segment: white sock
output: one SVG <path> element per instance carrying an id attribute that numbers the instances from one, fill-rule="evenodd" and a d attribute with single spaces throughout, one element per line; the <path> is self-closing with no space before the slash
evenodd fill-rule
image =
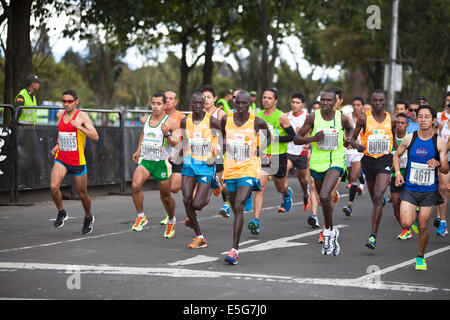
<path id="1" fill-rule="evenodd" d="M 446 223 L 446 220 L 440 220 L 440 222 L 442 222 Z"/>
<path id="2" fill-rule="evenodd" d="M 324 229 L 323 235 L 326 236 L 331 236 L 332 232 L 332 230 L 330 229 Z"/>
<path id="3" fill-rule="evenodd" d="M 204 239 L 204 236 L 202 235 L 198 235 L 200 236 L 196 236 L 196 238 Z"/>
<path id="4" fill-rule="evenodd" d="M 143 218 L 145 215 L 143 211 L 142 213 L 138 213 L 138 217 L 139 217 Z"/>
<path id="5" fill-rule="evenodd" d="M 170 220 L 169 219 L 167 223 L 169 224 L 173 224 L 174 223 L 174 219 Z"/>

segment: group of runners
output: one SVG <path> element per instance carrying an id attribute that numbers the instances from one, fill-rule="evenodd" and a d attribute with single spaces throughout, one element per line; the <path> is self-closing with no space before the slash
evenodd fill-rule
<path id="1" fill-rule="evenodd" d="M 254 211 L 247 227 L 253 235 L 259 235 L 261 228 L 261 214 L 265 190 L 270 177 L 281 196 L 280 212 L 289 212 L 293 204 L 293 193 L 287 178 L 291 167 L 295 169 L 303 195 L 303 211 L 312 210 L 307 222 L 314 228 L 321 227 L 317 213 L 320 205 L 323 212 L 322 232 L 319 237 L 322 255 L 336 255 L 340 253 L 339 230 L 333 227 L 333 209 L 339 199 L 338 186 L 346 179 L 349 190 L 349 201 L 343 208 L 344 215 L 351 217 L 356 194 L 361 194 L 366 185 L 372 202 L 372 227 L 365 247 L 374 249 L 385 203 L 384 195 L 389 185 L 395 216 L 402 230 L 398 238 L 404 240 L 411 238 L 411 228 L 419 234 L 416 270 L 427 270 L 424 254 L 428 238 L 428 223 L 432 216 L 434 207 L 438 205 L 437 235 L 447 235 L 447 229 L 445 212 L 450 188 L 448 153 L 450 148 L 448 114 L 450 118 L 450 96 L 444 113 L 438 116 L 433 108 L 426 104 L 412 110 L 417 118 L 418 130 L 407 134 L 408 114 L 396 111 L 392 116 L 385 109 L 385 93 L 377 89 L 372 95 L 370 104 L 364 104 L 363 98 L 355 97 L 352 101 L 352 113 L 342 113 L 343 94 L 338 87 L 321 92 L 319 102 L 309 114 L 306 109 L 306 98 L 298 92 L 291 96 L 291 112 L 285 113 L 277 108 L 278 91 L 270 87 L 262 93 L 262 109 L 256 112 L 250 108 L 253 102 L 250 92 L 242 89 L 235 90 L 232 97 L 234 108 L 227 112 L 216 106 L 217 95 L 214 86 L 206 85 L 192 95 L 189 115 L 176 110 L 177 101 L 175 92 L 155 93 L 151 99 L 151 115 L 141 117 L 142 131 L 136 151 L 131 158 L 137 163 L 132 182 L 132 198 L 138 215 L 131 229 L 140 232 L 150 219 L 144 212 L 143 184 L 151 177 L 159 184 L 160 197 L 166 213 L 160 224 L 165 225 L 164 238 L 172 238 L 175 234 L 175 202 L 172 194 L 181 191 L 186 214 L 185 225 L 193 229 L 195 237 L 187 248 L 207 248 L 206 237 L 201 230 L 197 215 L 209 203 L 211 195 L 222 196 L 224 203 L 218 213 L 227 218 L 234 214 L 232 248 L 223 260 L 230 264 L 237 264 L 239 260 L 239 244 L 244 222 L 244 211 Z M 55 157 L 51 178 L 50 189 L 58 211 L 54 227 L 62 227 L 68 216 L 63 207 L 60 185 L 66 175 L 72 175 L 85 212 L 82 234 L 90 234 L 93 229 L 94 217 L 91 213 L 91 201 L 87 193 L 87 174 L 84 147 L 86 138 L 97 141 L 99 137 L 88 115 L 77 109 L 79 101 L 76 91 L 70 90 L 63 93 L 62 101 L 64 109 L 58 113 L 58 142 L 51 152 Z"/>

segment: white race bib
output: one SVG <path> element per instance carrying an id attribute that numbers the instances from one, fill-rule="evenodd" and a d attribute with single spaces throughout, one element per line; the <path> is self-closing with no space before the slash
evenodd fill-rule
<path id="1" fill-rule="evenodd" d="M 367 153 L 370 154 L 385 154 L 389 153 L 390 145 L 390 137 L 387 135 L 370 135 L 368 136 L 367 147 Z"/>
<path id="2" fill-rule="evenodd" d="M 233 139 L 228 139 L 227 144 L 227 153 L 229 158 L 235 161 L 243 161 L 250 160 L 251 158 L 251 141 L 246 141 L 245 139 L 245 135 L 241 134 L 235 134 Z"/>
<path id="3" fill-rule="evenodd" d="M 77 140 L 77 136 L 76 132 L 59 132 L 59 149 L 62 151 L 77 151 L 78 149 Z"/>
<path id="4" fill-rule="evenodd" d="M 336 129 L 324 129 L 323 131 L 325 136 L 323 140 L 317 142 L 317 149 L 322 150 L 328 150 L 328 151 L 332 150 L 336 150 L 338 149 L 339 141 L 339 131 Z"/>
<path id="5" fill-rule="evenodd" d="M 144 160 L 155 161 L 160 161 L 161 157 L 161 149 L 157 142 L 148 142 L 144 141 L 142 144 L 141 149 L 141 156 L 142 156 Z"/>
<path id="6" fill-rule="evenodd" d="M 211 143 L 211 139 L 209 137 L 207 138 L 203 138 L 200 132 L 194 132 L 193 134 L 193 138 L 189 139 L 189 145 L 192 155 L 199 156 L 209 156 L 213 154 L 212 149 Z"/>
<path id="7" fill-rule="evenodd" d="M 426 164 L 411 162 L 411 167 L 409 175 L 409 183 L 414 184 L 422 186 L 430 186 L 434 184 L 435 182 L 435 168 L 431 168 Z"/>

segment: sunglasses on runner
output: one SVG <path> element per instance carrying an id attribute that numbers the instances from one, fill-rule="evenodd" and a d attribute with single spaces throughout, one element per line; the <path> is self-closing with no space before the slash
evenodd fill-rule
<path id="1" fill-rule="evenodd" d="M 62 103 L 65 104 L 72 104 L 77 100 L 64 100 L 63 98 Z"/>
<path id="2" fill-rule="evenodd" d="M 418 111 L 418 109 L 411 108 L 407 109 L 411 112 L 413 112 L 417 113 Z"/>

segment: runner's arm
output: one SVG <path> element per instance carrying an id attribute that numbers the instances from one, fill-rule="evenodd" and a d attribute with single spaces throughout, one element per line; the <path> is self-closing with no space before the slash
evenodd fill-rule
<path id="1" fill-rule="evenodd" d="M 353 133 L 354 129 L 350 122 L 348 117 L 346 115 L 342 115 L 341 121 L 342 123 L 342 127 L 344 128 L 345 132 L 344 146 L 347 147 L 350 145 L 350 137 L 354 134 Z M 348 136 L 349 138 L 347 138 Z"/>
<path id="2" fill-rule="evenodd" d="M 364 129 L 366 122 L 366 116 L 365 114 L 361 114 L 358 119 L 356 123 L 355 128 L 351 137 L 350 143 L 355 150 L 356 148 L 358 152 L 363 152 L 365 149 L 366 148 L 358 143 L 357 142 L 358 137 L 363 127 Z"/>
<path id="3" fill-rule="evenodd" d="M 400 145 L 396 150 L 393 156 L 393 165 L 396 177 L 396 185 L 400 185 L 404 183 L 403 178 L 399 178 L 399 176 L 402 176 L 400 169 L 400 159 L 403 154 L 408 147 L 410 143 L 412 138 L 412 134 L 407 134 L 403 140 L 402 141 Z"/>
<path id="4" fill-rule="evenodd" d="M 314 120 L 315 118 L 314 113 L 310 113 L 305 120 L 303 127 L 300 128 L 293 141 L 295 145 L 301 145 L 308 144 L 315 141 L 319 141 L 324 138 L 323 137 L 323 131 L 321 131 L 317 132 L 315 136 L 307 136 L 308 133 L 313 129 L 314 125 Z M 321 137 L 317 134 L 321 133 L 322 138 L 318 140 L 317 139 Z"/>
<path id="5" fill-rule="evenodd" d="M 280 117 L 279 122 L 281 126 L 288 134 L 287 136 L 280 136 L 274 137 L 276 143 L 277 142 L 288 142 L 293 141 L 296 135 L 296 133 L 291 124 L 288 117 L 284 114 Z"/>
<path id="6" fill-rule="evenodd" d="M 392 118 L 391 119 L 391 132 L 394 133 L 396 132 L 396 118 L 394 117 Z M 393 146 L 395 149 L 399 149 L 397 148 L 399 147 L 397 139 L 394 138 L 393 141 Z"/>
<path id="7" fill-rule="evenodd" d="M 446 142 L 443 138 L 439 137 L 438 138 L 437 143 L 440 160 L 439 169 L 438 169 L 441 173 L 446 174 L 449 172 L 449 165 L 447 156 L 448 142 Z"/>
<path id="8" fill-rule="evenodd" d="M 82 119 L 78 120 L 78 117 L 74 120 L 71 121 L 72 125 L 76 128 L 81 131 L 90 139 L 94 141 L 98 141 L 99 140 L 99 136 L 95 128 L 92 123 L 92 122 L 87 113 L 83 112 L 80 112 L 79 116 Z"/>
<path id="9" fill-rule="evenodd" d="M 272 143 L 273 137 L 271 133 L 265 120 L 261 118 L 257 117 L 255 117 L 255 130 L 257 133 L 261 130 L 264 134 L 266 137 L 266 139 L 264 139 L 264 144 L 260 146 L 259 147 L 259 152 L 262 153 L 262 151 L 266 149 L 268 145 Z M 262 154 L 258 155 L 262 157 Z"/>

